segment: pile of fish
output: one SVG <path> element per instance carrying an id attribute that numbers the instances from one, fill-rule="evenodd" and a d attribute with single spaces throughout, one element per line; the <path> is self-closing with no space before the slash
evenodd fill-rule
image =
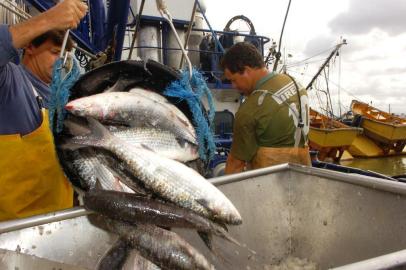
<path id="1" fill-rule="evenodd" d="M 65 107 L 70 113 L 64 124 L 70 135 L 58 146 L 65 154 L 64 167 L 74 174 L 86 192 L 83 199 L 85 208 L 98 213 L 95 223 L 104 229 L 119 235 L 119 240 L 99 263 L 98 269 L 121 269 L 131 249 L 136 249 L 138 253 L 139 265 L 144 265 L 141 269 L 214 269 L 213 265 L 193 247 L 169 229 L 175 227 L 188 228 L 196 230 L 209 249 L 213 250 L 211 239 L 213 235 L 220 237 L 238 245 L 237 241 L 228 234 L 226 225 L 238 225 L 242 223 L 242 219 L 238 211 L 226 196 L 196 171 L 184 163 L 198 159 L 198 148 L 195 130 L 187 117 L 175 106 L 164 97 L 154 92 L 139 88 L 135 88 L 127 92 L 107 92 L 71 100 Z"/>

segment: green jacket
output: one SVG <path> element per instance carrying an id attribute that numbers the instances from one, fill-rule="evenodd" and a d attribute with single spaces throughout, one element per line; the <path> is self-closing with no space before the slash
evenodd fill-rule
<path id="1" fill-rule="evenodd" d="M 233 141 L 231 153 L 235 158 L 246 161 L 251 161 L 257 152 L 258 147 L 303 147 L 307 145 L 307 136 L 309 129 L 309 121 L 308 112 L 309 108 L 306 90 L 298 84 L 301 106 L 299 106 L 299 100 L 295 84 L 289 76 L 284 74 L 280 74 L 270 73 L 258 82 L 255 90 L 244 101 L 236 114 L 233 132 Z M 300 107 L 302 112 L 302 116 L 303 128 L 296 133 L 300 116 Z"/>

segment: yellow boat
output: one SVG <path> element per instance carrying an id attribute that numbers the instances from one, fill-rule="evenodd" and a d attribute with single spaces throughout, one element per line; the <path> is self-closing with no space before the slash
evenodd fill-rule
<path id="1" fill-rule="evenodd" d="M 364 135 L 362 134 L 358 134 L 360 135 L 357 135 L 352 144 L 349 148 L 348 151 L 353 157 L 364 157 L 362 158 L 371 157 L 377 157 L 384 156 L 383 150 L 379 147 L 376 144 L 376 143 Z"/>
<path id="2" fill-rule="evenodd" d="M 375 108 L 365 103 L 360 102 L 356 100 L 352 100 L 351 107 L 352 111 L 355 117 L 358 115 L 362 117 L 359 125 L 364 129 L 364 134 L 378 145 L 386 156 L 392 149 L 397 153 L 401 153 L 406 145 L 406 119 L 398 117 Z"/>
<path id="3" fill-rule="evenodd" d="M 341 158 L 345 150 L 349 148 L 357 135 L 362 133 L 362 128 L 351 127 L 330 118 L 310 108 L 309 114 L 310 118 L 309 145 L 311 150 L 316 150 L 319 152 L 318 159 L 323 161 L 327 158 L 333 159 L 333 161 L 338 162 Z"/>

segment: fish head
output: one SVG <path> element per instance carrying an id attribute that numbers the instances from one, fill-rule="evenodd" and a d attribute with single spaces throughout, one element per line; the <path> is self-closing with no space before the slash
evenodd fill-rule
<path id="1" fill-rule="evenodd" d="M 87 98 L 81 98 L 74 100 L 70 102 L 65 105 L 65 109 L 75 115 L 84 117 L 91 116 L 98 118 L 97 116 L 102 116 L 103 112 L 103 108 L 100 104 L 96 103 L 90 98 L 85 97 Z"/>
<path id="2" fill-rule="evenodd" d="M 213 219 L 222 223 L 230 224 L 234 225 L 238 225 L 242 224 L 242 218 L 240 214 L 233 204 L 226 198 L 223 200 L 214 200 L 210 201 L 199 199 L 201 200 L 197 200 L 199 204 L 210 210 Z"/>
<path id="3" fill-rule="evenodd" d="M 241 225 L 242 223 L 242 218 L 240 214 L 236 208 L 232 207 L 224 207 L 224 205 L 220 208 L 216 208 L 218 209 L 217 213 L 214 213 L 214 219 L 216 219 L 220 221 L 224 221 L 228 224 L 235 225 Z"/>

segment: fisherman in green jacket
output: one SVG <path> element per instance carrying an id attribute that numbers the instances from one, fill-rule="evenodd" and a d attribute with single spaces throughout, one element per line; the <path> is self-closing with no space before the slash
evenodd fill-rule
<path id="1" fill-rule="evenodd" d="M 220 62 L 225 76 L 240 93 L 244 95 L 245 99 L 236 114 L 233 132 L 233 141 L 230 153 L 228 157 L 225 172 L 227 174 L 237 173 L 249 169 L 257 169 L 287 162 L 310 165 L 311 163 L 307 145 L 307 137 L 309 130 L 308 100 L 306 90 L 297 83 L 293 78 L 286 74 L 280 74 L 268 71 L 258 50 L 251 44 L 245 42 L 236 44 L 227 51 Z"/>

